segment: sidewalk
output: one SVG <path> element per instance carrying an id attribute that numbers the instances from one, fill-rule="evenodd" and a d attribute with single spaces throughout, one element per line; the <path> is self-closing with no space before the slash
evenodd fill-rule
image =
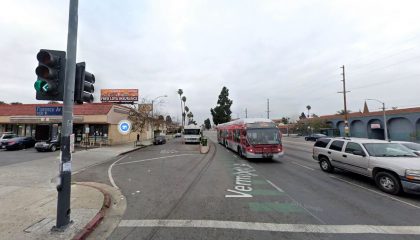
<path id="1" fill-rule="evenodd" d="M 63 233 L 50 233 L 51 227 L 55 225 L 56 203 L 57 194 L 56 187 L 56 178 L 58 174 L 59 157 L 50 157 L 44 159 L 9 165 L 0 168 L 0 239 L 70 239 L 76 234 L 94 217 L 101 207 L 103 203 L 103 194 L 99 191 L 91 187 L 79 185 L 72 185 L 71 199 L 72 203 L 71 208 L 72 208 L 71 219 L 75 222 Z M 140 148 L 138 147 L 134 148 L 134 143 L 129 144 L 92 149 L 79 151 L 73 154 L 72 167 L 72 173 L 93 165 L 99 164 L 119 155 Z"/>

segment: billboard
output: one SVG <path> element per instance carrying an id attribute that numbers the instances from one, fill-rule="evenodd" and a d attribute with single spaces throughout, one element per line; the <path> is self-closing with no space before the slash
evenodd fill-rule
<path id="1" fill-rule="evenodd" d="M 124 103 L 131 103 L 137 101 L 138 101 L 138 89 L 101 89 L 101 102 L 105 102 Z"/>

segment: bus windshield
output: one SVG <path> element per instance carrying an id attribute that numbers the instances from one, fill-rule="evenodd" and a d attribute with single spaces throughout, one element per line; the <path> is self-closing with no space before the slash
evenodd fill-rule
<path id="1" fill-rule="evenodd" d="M 250 144 L 280 144 L 280 139 L 279 130 L 275 128 L 261 128 L 259 129 L 248 129 L 247 132 L 247 138 Z"/>
<path id="2" fill-rule="evenodd" d="M 199 135 L 200 133 L 200 129 L 184 129 L 184 135 Z"/>

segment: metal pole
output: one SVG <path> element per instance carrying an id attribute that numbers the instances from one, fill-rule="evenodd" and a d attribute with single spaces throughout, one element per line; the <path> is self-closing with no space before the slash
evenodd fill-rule
<path id="1" fill-rule="evenodd" d="M 386 103 L 382 102 L 383 107 L 383 111 L 384 125 L 384 133 L 385 137 L 384 135 L 386 141 L 389 141 L 388 134 L 387 126 L 387 122 L 385 108 L 385 104 Z"/>
<path id="2" fill-rule="evenodd" d="M 347 110 L 347 105 L 346 96 L 347 90 L 346 92 L 345 75 L 345 66 L 343 65 L 342 67 L 343 71 L 342 76 L 343 74 L 343 81 L 342 79 L 343 84 L 343 88 L 344 104 L 344 121 L 345 125 L 344 128 L 345 132 L 345 136 L 348 137 L 349 135 L 348 117 Z"/>
<path id="3" fill-rule="evenodd" d="M 78 15 L 78 0 L 70 0 L 69 9 L 68 34 L 67 45 L 67 55 L 65 81 L 65 87 L 63 103 L 63 112 L 62 129 L 63 133 L 61 139 L 61 160 L 59 169 L 60 173 L 60 182 L 57 186 L 58 195 L 57 208 L 57 216 L 55 229 L 59 229 L 61 230 L 67 227 L 70 222 L 70 215 L 71 211 L 70 206 L 71 184 L 71 163 L 70 142 L 70 136 L 73 129 L 73 114 L 74 92 L 76 65 L 77 39 Z"/>
<path id="4" fill-rule="evenodd" d="M 154 139 L 154 100 L 152 100 L 152 142 Z"/>
<path id="5" fill-rule="evenodd" d="M 270 110 L 269 109 L 269 99 L 267 99 L 267 119 L 270 119 L 269 114 Z"/>
<path id="6" fill-rule="evenodd" d="M 245 110 L 245 118 L 247 118 L 247 107 Z"/>

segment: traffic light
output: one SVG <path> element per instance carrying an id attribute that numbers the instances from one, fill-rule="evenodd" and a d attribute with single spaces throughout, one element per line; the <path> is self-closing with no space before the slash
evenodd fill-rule
<path id="1" fill-rule="evenodd" d="M 63 101 L 64 89 L 65 72 L 66 60 L 66 52 L 53 50 L 41 49 L 37 55 L 38 65 L 35 71 L 37 78 L 36 82 L 34 83 L 34 87 L 36 91 L 36 100 L 46 100 Z"/>
<path id="2" fill-rule="evenodd" d="M 91 73 L 86 71 L 86 62 L 76 63 L 76 77 L 75 82 L 74 101 L 79 104 L 83 104 L 83 102 L 91 103 L 94 99 L 93 95 L 94 91 L 95 76 Z"/>

